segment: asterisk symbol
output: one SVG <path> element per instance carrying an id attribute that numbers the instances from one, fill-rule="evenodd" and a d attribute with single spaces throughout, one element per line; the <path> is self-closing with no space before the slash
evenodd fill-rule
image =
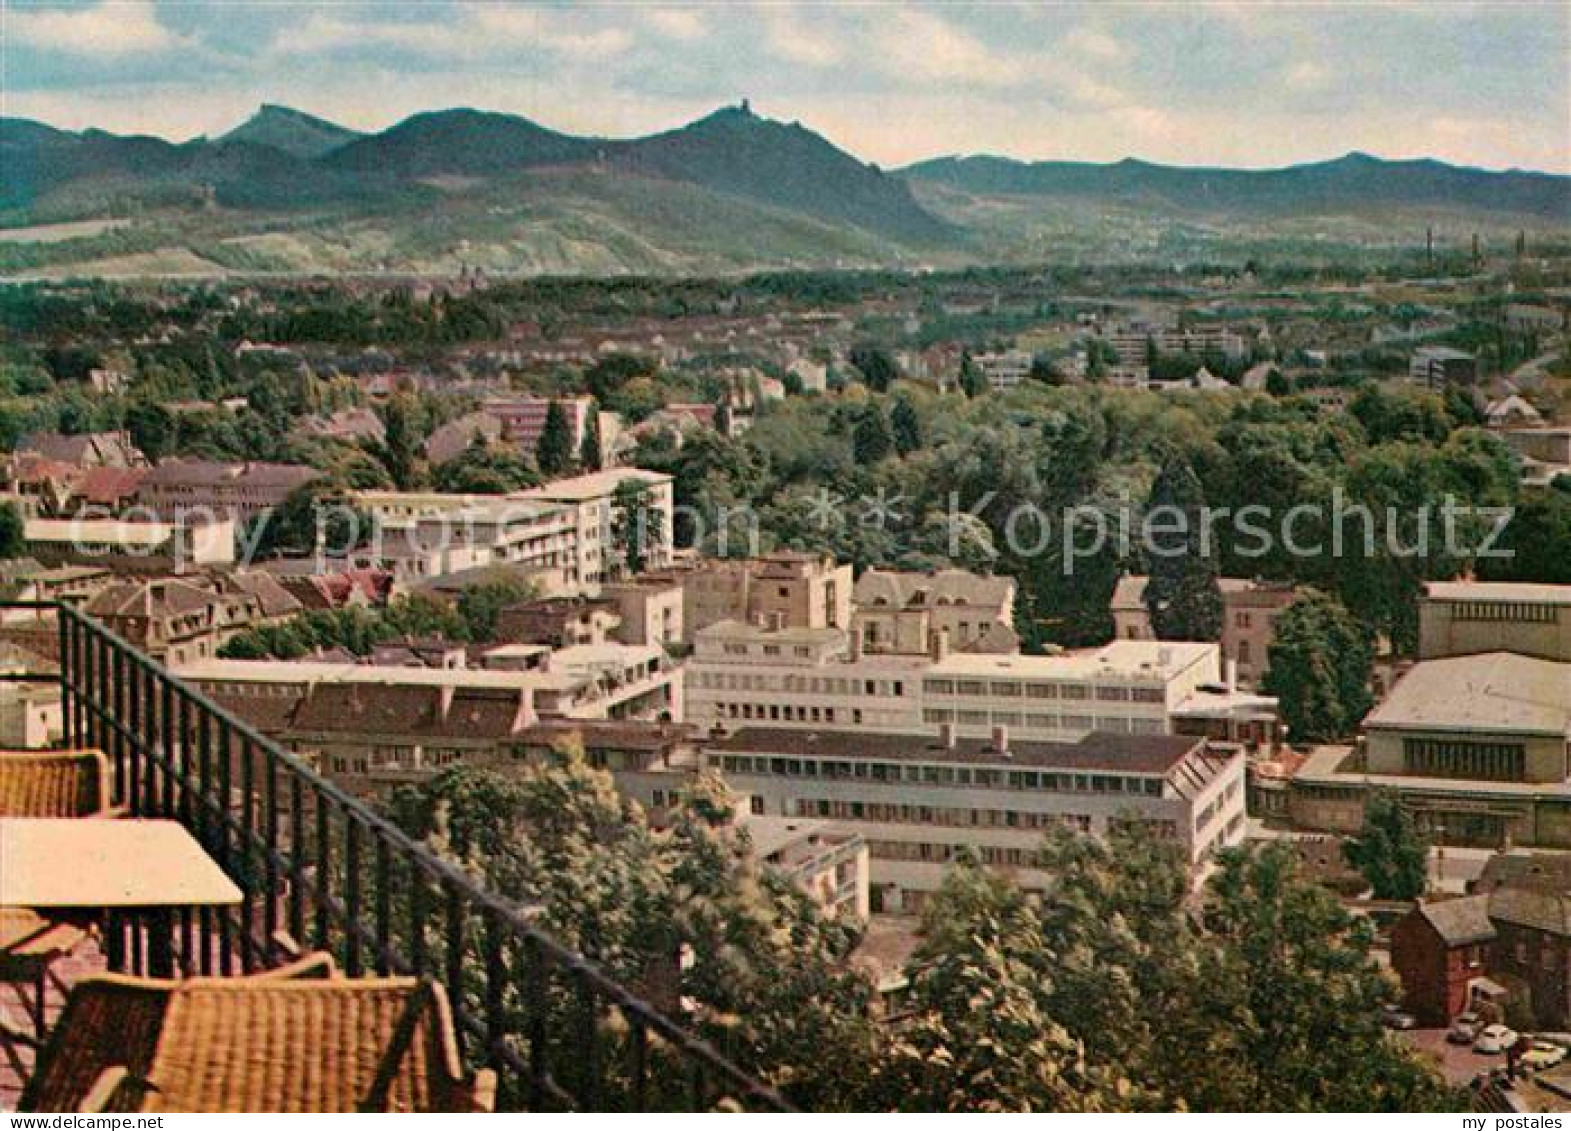
<path id="1" fill-rule="evenodd" d="M 873 496 L 865 496 L 860 500 L 862 505 L 861 525 L 865 528 L 873 528 L 881 530 L 891 525 L 897 525 L 904 521 L 904 514 L 900 506 L 906 501 L 903 494 L 889 495 L 884 487 L 880 487 Z"/>
<path id="2" fill-rule="evenodd" d="M 821 530 L 827 530 L 831 527 L 838 527 L 843 521 L 842 510 L 845 500 L 822 486 L 816 495 L 808 500 L 808 519 L 817 524 Z"/>

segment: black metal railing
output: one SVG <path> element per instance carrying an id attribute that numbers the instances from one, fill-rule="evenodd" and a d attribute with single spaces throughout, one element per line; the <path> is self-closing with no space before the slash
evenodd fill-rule
<path id="1" fill-rule="evenodd" d="M 57 620 L 63 724 L 66 745 L 101 749 L 113 766 L 116 800 L 134 816 L 178 819 L 244 892 L 238 909 L 187 911 L 152 923 L 128 919 L 110 924 L 105 943 L 111 966 L 145 973 L 153 947 L 180 972 L 228 975 L 275 963 L 281 936 L 333 954 L 346 974 L 405 974 L 432 978 L 446 987 L 466 1062 L 498 1071 L 498 1106 L 505 1109 L 640 1110 L 789 1109 L 784 1100 L 685 1028 L 530 922 L 525 914 L 457 869 L 112 632 L 66 604 L 10 602 L 3 607 L 33 609 Z"/>

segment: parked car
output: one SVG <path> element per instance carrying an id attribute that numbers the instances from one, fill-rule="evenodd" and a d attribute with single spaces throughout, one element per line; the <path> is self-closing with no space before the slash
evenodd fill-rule
<path id="1" fill-rule="evenodd" d="M 1518 1040 L 1518 1034 L 1503 1024 L 1492 1024 L 1482 1028 L 1473 1044 L 1474 1051 L 1483 1054 L 1499 1054 L 1512 1047 Z"/>
<path id="2" fill-rule="evenodd" d="M 1454 1019 L 1446 1037 L 1448 1042 L 1463 1045 L 1470 1045 L 1477 1038 L 1481 1024 L 1481 1020 L 1476 1013 L 1469 1011 L 1460 1014 Z"/>
<path id="3" fill-rule="evenodd" d="M 1417 1020 L 1415 1016 L 1393 1005 L 1387 1005 L 1382 1008 L 1381 1013 L 1382 1023 L 1389 1029 L 1402 1031 L 1411 1030 L 1417 1027 Z"/>
<path id="4" fill-rule="evenodd" d="M 1553 1067 L 1566 1059 L 1567 1051 L 1563 1046 L 1546 1041 L 1534 1040 L 1530 1048 L 1520 1058 L 1519 1063 L 1521 1067 L 1534 1071 L 1539 1071 Z"/>

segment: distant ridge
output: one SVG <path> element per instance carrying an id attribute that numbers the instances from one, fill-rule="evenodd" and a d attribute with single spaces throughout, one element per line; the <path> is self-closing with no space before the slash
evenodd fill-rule
<path id="1" fill-rule="evenodd" d="M 1253 216 L 1321 214 L 1395 203 L 1410 207 L 1440 207 L 1571 220 L 1571 177 L 1515 170 L 1499 172 L 1449 165 L 1432 159 L 1385 160 L 1357 151 L 1332 160 L 1267 170 L 1166 166 L 1130 158 L 1109 164 L 1058 161 L 1024 162 L 996 156 L 946 157 L 918 163 L 897 171 L 910 181 L 933 183 L 981 195 L 1096 197 L 1121 203 L 1163 207 L 1177 211 L 1241 213 Z"/>
<path id="2" fill-rule="evenodd" d="M 309 159 L 318 157 L 361 136 L 358 132 L 292 108 L 273 104 L 263 104 L 251 118 L 220 138 L 219 142 L 242 142 L 272 147 L 293 156 Z"/>
<path id="3" fill-rule="evenodd" d="M 216 270 L 420 272 L 466 263 L 525 273 L 668 273 L 1012 262 L 1060 255 L 1066 235 L 1094 252 L 1106 244 L 1108 212 L 1119 212 L 1118 240 L 1127 238 L 1133 220 L 1147 243 L 1163 231 L 1199 220 L 1198 232 L 1274 236 L 1292 226 L 1299 237 L 1328 230 L 1384 241 L 1409 211 L 1464 224 L 1563 229 L 1571 222 L 1571 177 L 1462 168 L 1431 160 L 1389 161 L 1356 152 L 1331 161 L 1260 171 L 1165 166 L 1133 159 L 1107 164 L 1018 161 L 995 156 L 943 157 L 890 172 L 859 159 L 802 124 L 761 117 L 744 100 L 657 135 L 623 139 L 572 136 L 516 115 L 463 107 L 419 113 L 377 133 L 363 134 L 286 106 L 267 104 L 227 134 L 180 143 L 0 117 L 0 227 L 15 229 L 75 221 L 134 218 L 132 226 L 49 244 L 14 238 L 0 245 L 0 275 L 69 264 L 91 275 L 95 263 L 137 255 L 212 262 Z"/>

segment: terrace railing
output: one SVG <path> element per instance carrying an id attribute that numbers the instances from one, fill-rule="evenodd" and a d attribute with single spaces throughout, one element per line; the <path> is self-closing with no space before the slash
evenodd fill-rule
<path id="1" fill-rule="evenodd" d="M 177 912 L 158 948 L 184 973 L 228 975 L 258 969 L 277 960 L 279 938 L 332 953 L 346 974 L 405 974 L 431 978 L 446 985 L 466 1061 L 499 1073 L 499 1108 L 519 1110 L 636 1110 L 787 1109 L 785 1101 L 684 1027 L 532 923 L 525 911 L 492 893 L 112 632 L 67 604 L 10 602 L 2 606 L 54 617 L 58 625 L 59 675 L 9 675 L 9 681 L 58 680 L 66 744 L 101 749 L 112 762 L 117 799 L 135 817 L 177 819 L 185 825 L 245 893 L 237 910 Z M 146 972 L 155 926 L 127 919 L 111 924 L 105 944 L 111 965 L 133 972 Z"/>

